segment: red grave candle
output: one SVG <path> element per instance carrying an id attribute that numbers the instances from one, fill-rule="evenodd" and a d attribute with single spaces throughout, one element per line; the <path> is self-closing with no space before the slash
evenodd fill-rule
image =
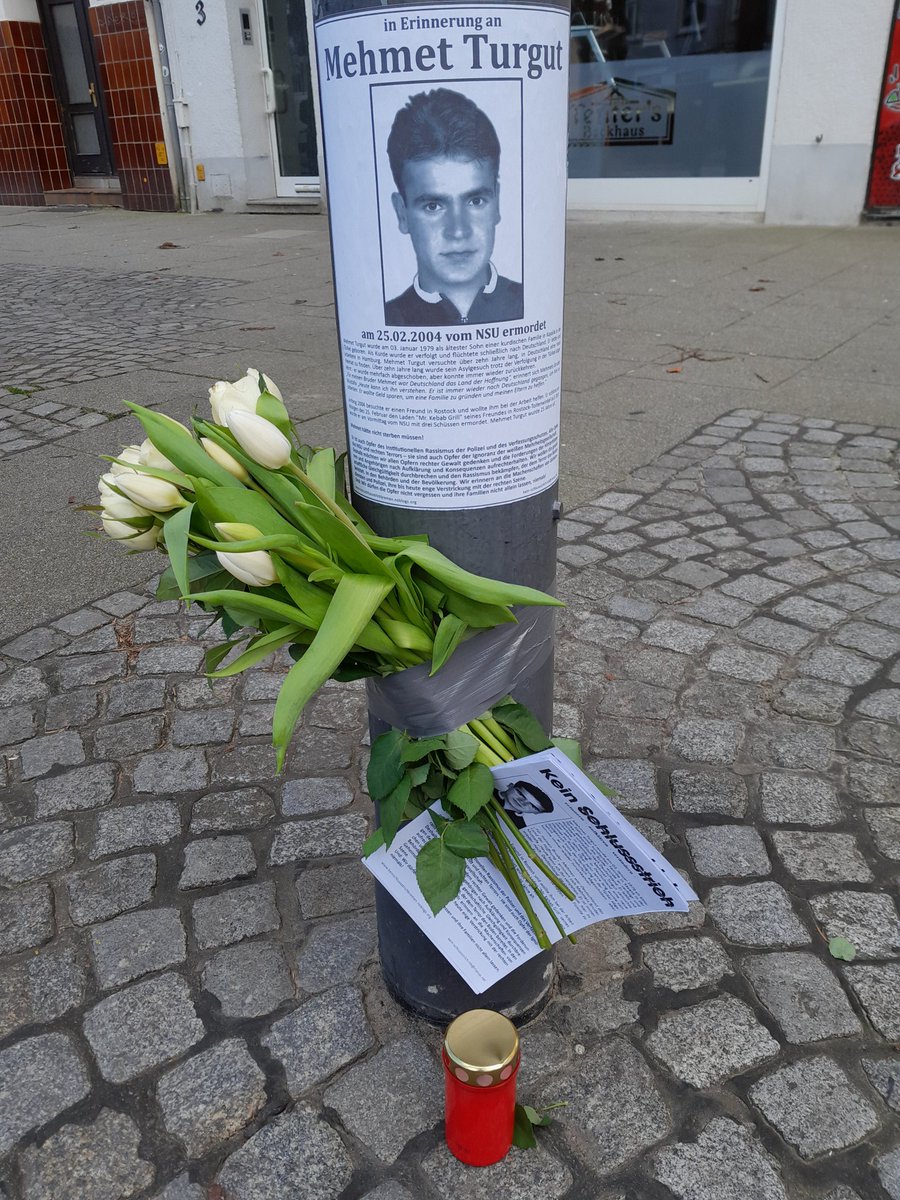
<path id="1" fill-rule="evenodd" d="M 519 1041 L 516 1029 L 506 1017 L 488 1010 L 475 1009 L 458 1016 L 447 1028 L 442 1054 L 444 1068 L 446 1105 L 445 1134 L 448 1147 L 455 1157 L 468 1165 L 486 1166 L 503 1159 L 512 1144 L 516 1095 L 516 1077 L 519 1065 Z"/>

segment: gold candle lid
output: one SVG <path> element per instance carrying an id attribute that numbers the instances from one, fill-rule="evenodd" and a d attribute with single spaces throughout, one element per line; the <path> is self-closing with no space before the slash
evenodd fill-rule
<path id="1" fill-rule="evenodd" d="M 514 1071 L 519 1052 L 519 1038 L 515 1027 L 509 1019 L 491 1010 L 475 1009 L 460 1015 L 447 1028 L 444 1041 L 445 1050 L 453 1065 L 453 1074 L 463 1082 L 487 1087 L 506 1080 Z"/>

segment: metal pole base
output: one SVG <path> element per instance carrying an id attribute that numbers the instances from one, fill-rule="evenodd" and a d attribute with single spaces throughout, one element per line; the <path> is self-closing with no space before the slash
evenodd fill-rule
<path id="1" fill-rule="evenodd" d="M 383 887 L 376 885 L 376 914 L 382 974 L 389 992 L 402 1007 L 432 1024 L 445 1025 L 463 1012 L 476 1008 L 485 1008 L 500 1012 L 519 1026 L 538 1015 L 550 998 L 556 974 L 554 951 L 542 951 L 482 993 L 475 993 Z"/>

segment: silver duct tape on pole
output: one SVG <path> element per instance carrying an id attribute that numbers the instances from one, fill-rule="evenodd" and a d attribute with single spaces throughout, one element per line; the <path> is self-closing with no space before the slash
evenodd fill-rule
<path id="1" fill-rule="evenodd" d="M 385 678 L 367 680 L 369 712 L 376 718 L 415 737 L 424 737 L 447 732 L 482 714 L 532 676 L 550 659 L 553 649 L 555 611 L 550 608 L 525 609 L 516 624 L 507 624 L 479 633 L 460 645 L 446 664 L 433 676 L 429 675 L 430 664 L 426 663 Z"/>

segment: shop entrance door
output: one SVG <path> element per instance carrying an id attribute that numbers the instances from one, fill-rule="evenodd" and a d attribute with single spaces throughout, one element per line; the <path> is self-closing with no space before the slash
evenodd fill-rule
<path id="1" fill-rule="evenodd" d="M 265 36 L 267 104 L 276 170 L 276 196 L 294 197 L 319 194 L 318 144 L 314 95 L 310 57 L 310 39 L 307 9 L 305 0 L 261 0 Z"/>
<path id="2" fill-rule="evenodd" d="M 41 0 L 41 13 L 56 94 L 61 108 L 69 164 L 74 176 L 90 175 L 109 176 L 112 172 L 111 145 L 105 118 L 96 60 L 88 21 L 87 0 Z"/>

